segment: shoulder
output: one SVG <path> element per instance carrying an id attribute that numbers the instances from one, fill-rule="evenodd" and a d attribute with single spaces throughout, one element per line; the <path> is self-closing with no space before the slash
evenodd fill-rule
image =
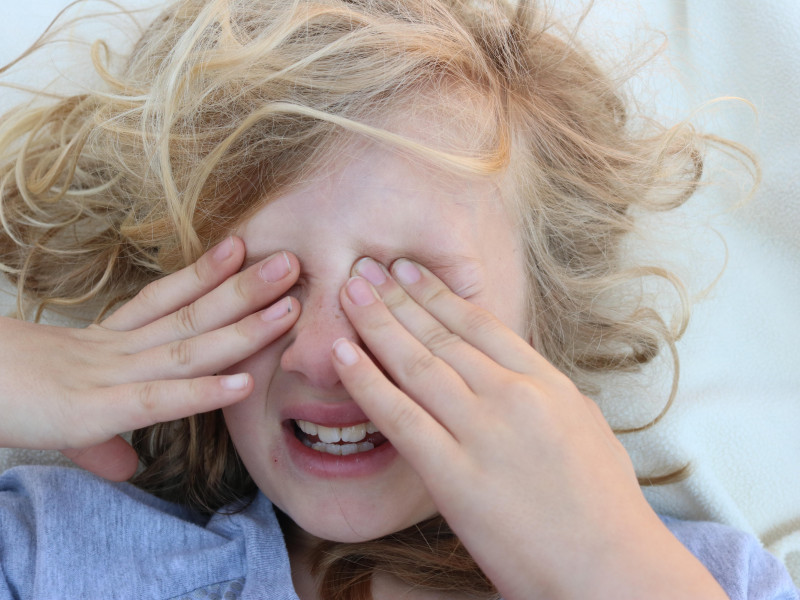
<path id="1" fill-rule="evenodd" d="M 128 484 L 114 484 L 78 469 L 51 467 L 22 467 L 9 470 L 0 476 L 0 577 L 0 597 L 36 597 L 172 598 L 219 583 L 239 580 L 249 571 L 247 547 L 257 538 L 259 543 L 275 546 L 274 554 L 281 556 L 283 542 L 270 503 L 265 499 L 237 515 L 216 515 L 209 521 L 180 506 L 156 498 Z"/>
<path id="2" fill-rule="evenodd" d="M 754 536 L 728 526 L 712 522 L 687 521 L 661 516 L 662 520 L 677 538 L 701 561 L 717 580 L 732 600 L 798 600 L 798 591 L 785 568 L 774 556 L 765 550 Z"/>
<path id="3" fill-rule="evenodd" d="M 141 510 L 147 509 L 172 515 L 177 518 L 188 520 L 199 520 L 193 513 L 181 506 L 161 500 L 127 483 L 113 483 L 80 469 L 54 466 L 24 466 L 12 468 L 0 474 L 0 505 L 7 507 L 11 505 L 26 506 L 37 510 L 37 517 L 69 520 L 77 514 L 93 513 L 94 508 L 102 506 L 107 510 L 120 505 L 134 510 L 133 516 Z"/>

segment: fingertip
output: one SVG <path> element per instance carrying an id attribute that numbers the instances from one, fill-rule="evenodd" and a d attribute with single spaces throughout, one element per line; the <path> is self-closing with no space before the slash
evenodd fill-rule
<path id="1" fill-rule="evenodd" d="M 334 356 L 338 362 L 345 366 L 353 366 L 359 359 L 359 355 L 357 350 L 353 344 L 345 338 L 339 338 L 333 344 L 332 349 Z"/>
<path id="2" fill-rule="evenodd" d="M 290 251 L 286 250 L 282 250 L 283 257 L 289 264 L 290 268 L 290 272 L 294 278 L 298 277 L 300 272 L 300 262 L 298 258 L 295 254 Z"/>
<path id="3" fill-rule="evenodd" d="M 235 248 L 232 237 L 228 237 L 217 244 L 210 252 L 212 260 L 216 262 L 221 263 L 233 255 Z"/>
<path id="4" fill-rule="evenodd" d="M 302 304 L 298 299 L 293 296 L 286 296 L 285 298 L 288 306 L 287 309 L 287 314 L 292 317 L 292 321 L 296 320 L 299 316 L 302 309 Z"/>
<path id="5" fill-rule="evenodd" d="M 216 265 L 225 265 L 231 267 L 239 267 L 243 261 L 245 256 L 243 240 L 236 236 L 230 235 L 219 242 L 206 253 L 211 262 Z"/>
<path id="6" fill-rule="evenodd" d="M 381 299 L 379 294 L 372 284 L 360 276 L 356 276 L 350 278 L 345 284 L 344 288 L 348 299 L 353 304 L 360 307 L 368 306 L 376 301 Z"/>
<path id="7" fill-rule="evenodd" d="M 373 286 L 377 287 L 385 283 L 389 277 L 389 273 L 384 265 L 369 257 L 362 257 L 352 266 L 351 271 L 352 276 L 358 275 L 370 282 Z"/>
<path id="8" fill-rule="evenodd" d="M 404 285 L 412 285 L 420 281 L 422 277 L 422 273 L 418 265 L 408 259 L 402 258 L 395 261 L 394 262 L 391 267 L 392 273 L 399 282 Z"/>
<path id="9" fill-rule="evenodd" d="M 252 382 L 251 376 L 247 373 L 238 373 L 240 374 L 227 375 L 219 377 L 219 383 L 223 390 L 231 392 L 240 392 L 248 390 L 251 386 Z"/>

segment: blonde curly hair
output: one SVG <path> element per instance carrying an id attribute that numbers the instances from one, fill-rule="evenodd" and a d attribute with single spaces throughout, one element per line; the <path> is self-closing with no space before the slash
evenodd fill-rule
<path id="1" fill-rule="evenodd" d="M 621 260 L 622 241 L 635 230 L 638 210 L 667 210 L 682 204 L 700 183 L 706 138 L 686 123 L 669 128 L 651 121 L 629 119 L 620 82 L 609 77 L 570 33 L 551 20 L 545 6 L 507 0 L 182 0 L 171 3 L 143 34 L 121 70 L 104 64 L 105 44 L 97 41 L 92 55 L 105 87 L 12 111 L 0 120 L 0 267 L 18 288 L 19 310 L 38 319 L 45 307 L 89 307 L 96 319 L 150 282 L 191 263 L 260 207 L 306 180 L 347 136 L 365 136 L 461 173 L 505 176 L 526 247 L 532 339 L 536 348 L 589 394 L 597 373 L 637 369 L 674 343 L 686 324 L 686 304 L 676 325 L 670 325 L 626 285 L 652 275 L 667 279 L 685 300 L 680 283 L 666 270 Z M 493 598 L 497 593 L 440 518 L 365 544 L 326 544 L 317 555 L 325 600 L 369 598 L 369 576 L 377 570 L 392 573 L 411 584 Z M 211 512 L 246 497 L 256 489 L 237 456 L 219 412 L 150 427 L 133 435 L 145 468 L 135 482 L 158 495 Z M 474 141 L 470 148 L 433 148 L 382 129 L 385 114 L 430 103 L 455 115 Z"/>

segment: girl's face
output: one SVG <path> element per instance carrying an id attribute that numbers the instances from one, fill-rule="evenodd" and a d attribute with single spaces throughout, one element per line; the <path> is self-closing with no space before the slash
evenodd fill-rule
<path id="1" fill-rule="evenodd" d="M 526 327 L 525 274 L 517 231 L 501 201 L 498 188 L 491 182 L 461 179 L 410 160 L 385 147 L 373 144 L 347 148 L 342 166 L 309 181 L 308 185 L 261 208 L 237 233 L 245 240 L 248 265 L 283 248 L 297 255 L 301 266 L 299 283 L 289 292 L 302 303 L 302 313 L 293 328 L 275 343 L 230 369 L 231 373 L 246 370 L 255 378 L 255 390 L 248 399 L 224 410 L 227 425 L 238 452 L 259 488 L 304 530 L 325 540 L 348 541 L 371 539 L 406 528 L 438 512 L 420 479 L 393 447 L 365 425 L 369 420 L 340 383 L 331 358 L 332 343 L 341 336 L 358 341 L 358 336 L 340 307 L 339 293 L 357 259 L 367 255 L 386 265 L 403 256 L 417 260 L 438 275 L 454 292 L 486 308 L 522 336 Z M 346 445 L 344 456 L 333 454 Z"/>

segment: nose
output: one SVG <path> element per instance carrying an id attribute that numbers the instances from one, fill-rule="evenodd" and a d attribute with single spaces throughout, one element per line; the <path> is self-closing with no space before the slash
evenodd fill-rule
<path id="1" fill-rule="evenodd" d="M 293 338 L 281 357 L 281 367 L 283 371 L 301 375 L 308 384 L 321 389 L 335 388 L 340 382 L 331 357 L 331 350 L 334 340 L 344 337 L 360 345 L 360 338 L 343 311 L 339 299 L 339 286 L 331 285 L 322 290 L 318 289 L 301 300 L 303 306 L 302 313 L 292 330 Z"/>

